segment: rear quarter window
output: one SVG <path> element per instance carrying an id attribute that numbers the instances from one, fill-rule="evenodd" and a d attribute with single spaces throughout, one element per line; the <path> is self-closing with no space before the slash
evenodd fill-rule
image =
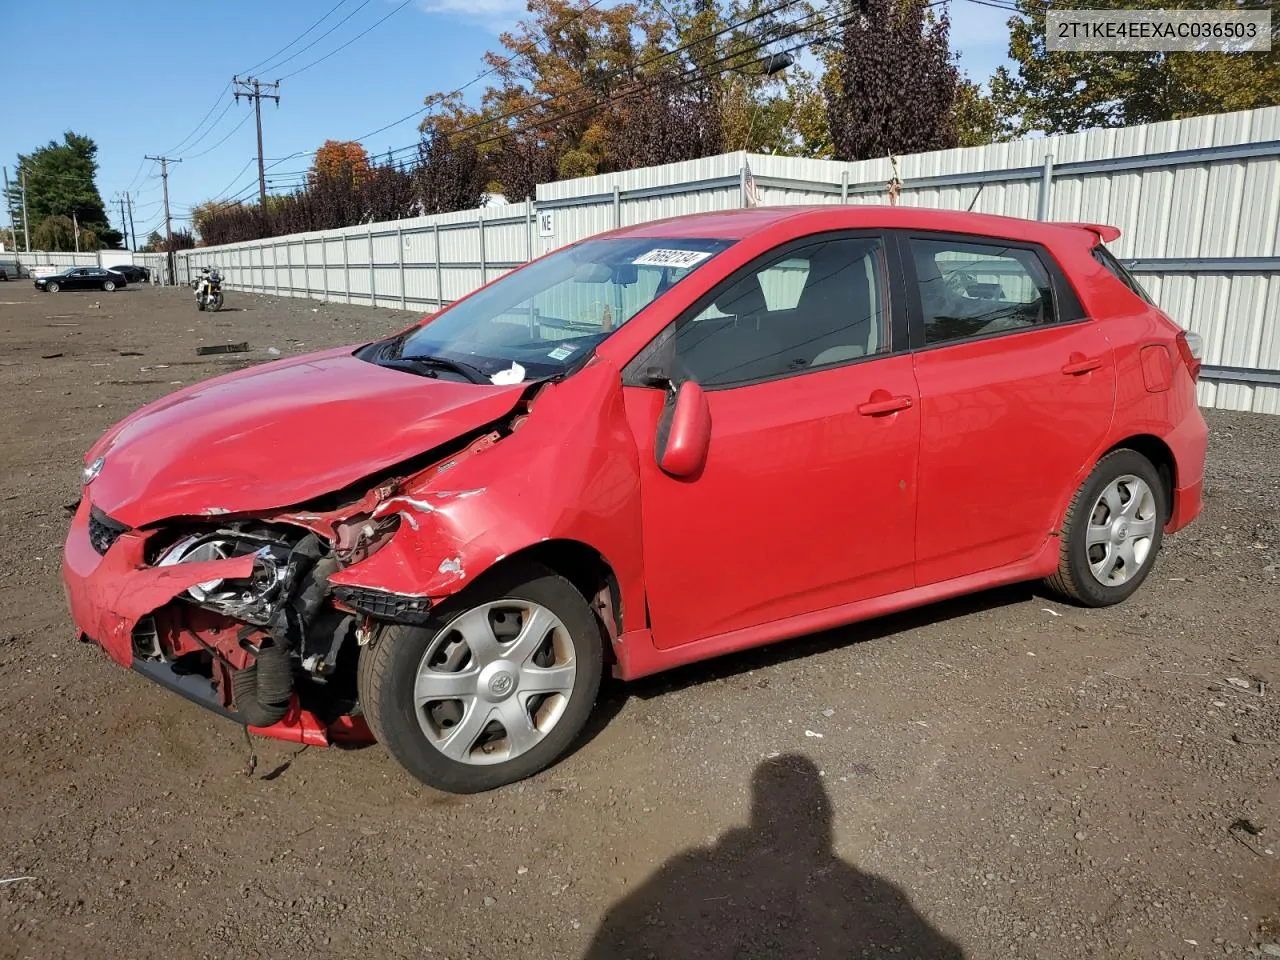
<path id="1" fill-rule="evenodd" d="M 1155 306 L 1155 301 L 1128 269 L 1108 250 L 1100 244 L 1093 248 L 1093 256 L 1100 263 L 1122 283 L 1143 300 L 1150 305 Z"/>

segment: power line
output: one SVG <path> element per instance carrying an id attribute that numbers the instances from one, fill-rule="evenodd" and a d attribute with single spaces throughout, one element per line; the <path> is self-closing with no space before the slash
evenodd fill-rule
<path id="1" fill-rule="evenodd" d="M 408 5 L 413 0 L 403 0 L 400 4 L 365 30 L 351 38 L 329 53 L 288 74 L 280 79 L 287 79 L 315 66 L 354 43 Z"/>
<path id="2" fill-rule="evenodd" d="M 229 100 L 226 105 L 216 118 L 200 136 L 186 146 L 183 152 L 191 150 L 212 133 L 230 109 L 234 102 Z"/>
<path id="3" fill-rule="evenodd" d="M 347 1 L 345 0 L 338 0 L 323 16 L 314 22 L 288 44 L 252 66 L 241 72 L 246 74 L 250 74 L 264 65 L 268 63 L 293 46 L 325 20 Z"/>
<path id="4" fill-rule="evenodd" d="M 216 143 L 197 154 L 188 156 L 184 159 L 196 159 L 206 155 L 215 150 L 223 144 L 243 126 L 249 119 L 251 114 L 246 113 L 238 123 L 221 139 Z"/>
<path id="5" fill-rule="evenodd" d="M 701 44 L 771 15 L 797 3 L 800 0 L 783 0 L 776 5 L 744 19 L 734 22 L 719 30 L 683 44 L 669 51 L 665 51 L 648 58 L 627 69 L 618 69 L 600 78 L 597 82 L 615 78 L 630 70 L 637 70 L 682 52 L 696 45 Z M 485 118 L 454 131 L 451 135 L 455 136 L 536 110 L 552 102 L 586 89 L 589 85 L 584 83 L 577 86 L 545 98 L 527 107 L 521 108 L 493 117 Z M 795 33 L 764 41 L 755 48 L 785 38 Z M 803 19 L 814 14 L 809 13 L 799 19 Z"/>
<path id="6" fill-rule="evenodd" d="M 767 62 L 778 54 L 767 54 L 737 65 L 727 65 L 716 71 L 707 74 L 706 69 L 755 51 L 783 39 L 833 23 L 841 26 L 844 11 L 823 18 L 820 22 L 799 26 L 800 22 L 821 11 L 814 11 L 802 16 L 792 23 L 793 29 L 788 32 L 726 55 L 702 67 L 695 67 L 678 76 L 676 86 L 685 86 L 729 71 Z M 476 142 L 480 146 L 498 142 L 508 137 L 549 125 L 598 108 L 607 104 L 620 101 L 654 88 L 655 84 L 638 84 L 630 89 L 572 110 L 541 119 L 533 123 Z M 782 54 L 795 52 L 813 44 L 815 40 L 806 40 L 778 53 Z M 938 6 L 948 0 L 933 0 L 924 7 Z M 831 39 L 830 36 L 817 39 Z"/>
<path id="7" fill-rule="evenodd" d="M 170 153 L 176 153 L 202 128 L 204 124 L 213 113 L 221 101 L 223 93 L 231 86 L 227 83 L 219 92 L 213 104 L 201 120 L 192 131 L 185 136 L 178 144 L 166 151 L 166 155 Z"/>
<path id="8" fill-rule="evenodd" d="M 324 33 L 290 56 L 267 68 L 270 72 L 276 71 L 285 64 L 293 60 L 313 47 L 340 27 L 368 4 L 372 0 L 364 0 L 359 5 Z"/>

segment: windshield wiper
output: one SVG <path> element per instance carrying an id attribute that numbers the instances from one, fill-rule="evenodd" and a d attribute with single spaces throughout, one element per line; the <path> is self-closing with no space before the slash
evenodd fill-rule
<path id="1" fill-rule="evenodd" d="M 436 356 L 423 355 L 389 357 L 381 358 L 379 362 L 382 366 L 407 368 L 413 372 L 423 373 L 429 376 L 437 376 L 433 371 L 441 369 L 449 370 L 462 376 L 471 383 L 480 384 L 490 383 L 489 379 L 478 367 Z"/>

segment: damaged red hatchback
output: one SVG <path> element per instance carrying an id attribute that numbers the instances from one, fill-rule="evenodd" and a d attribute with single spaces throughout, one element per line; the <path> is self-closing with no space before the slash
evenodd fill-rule
<path id="1" fill-rule="evenodd" d="M 851 207 L 760 209 L 695 216 L 624 229 L 556 251 L 389 339 L 265 364 L 177 391 L 114 426 L 86 455 L 84 493 L 65 548 L 64 577 L 77 630 L 120 662 L 266 735 L 315 743 L 376 738 L 417 778 L 447 791 L 472 792 L 502 785 L 547 767 L 570 746 L 591 713 L 605 666 L 623 679 L 1000 584 L 1045 577 L 1063 595 L 1091 607 L 1123 601 L 1149 574 L 1163 537 L 1199 513 L 1207 430 L 1195 401 L 1199 341 L 1173 324 L 1103 245 L 1117 230 L 905 208 Z"/>

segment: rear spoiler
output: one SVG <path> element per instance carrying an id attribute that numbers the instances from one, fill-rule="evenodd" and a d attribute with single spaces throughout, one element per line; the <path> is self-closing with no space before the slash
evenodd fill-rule
<path id="1" fill-rule="evenodd" d="M 1101 242 L 1112 242 L 1119 238 L 1121 234 L 1120 229 L 1110 225 L 1076 222 L 1067 222 L 1060 225 L 1083 229 L 1094 233 Z"/>

